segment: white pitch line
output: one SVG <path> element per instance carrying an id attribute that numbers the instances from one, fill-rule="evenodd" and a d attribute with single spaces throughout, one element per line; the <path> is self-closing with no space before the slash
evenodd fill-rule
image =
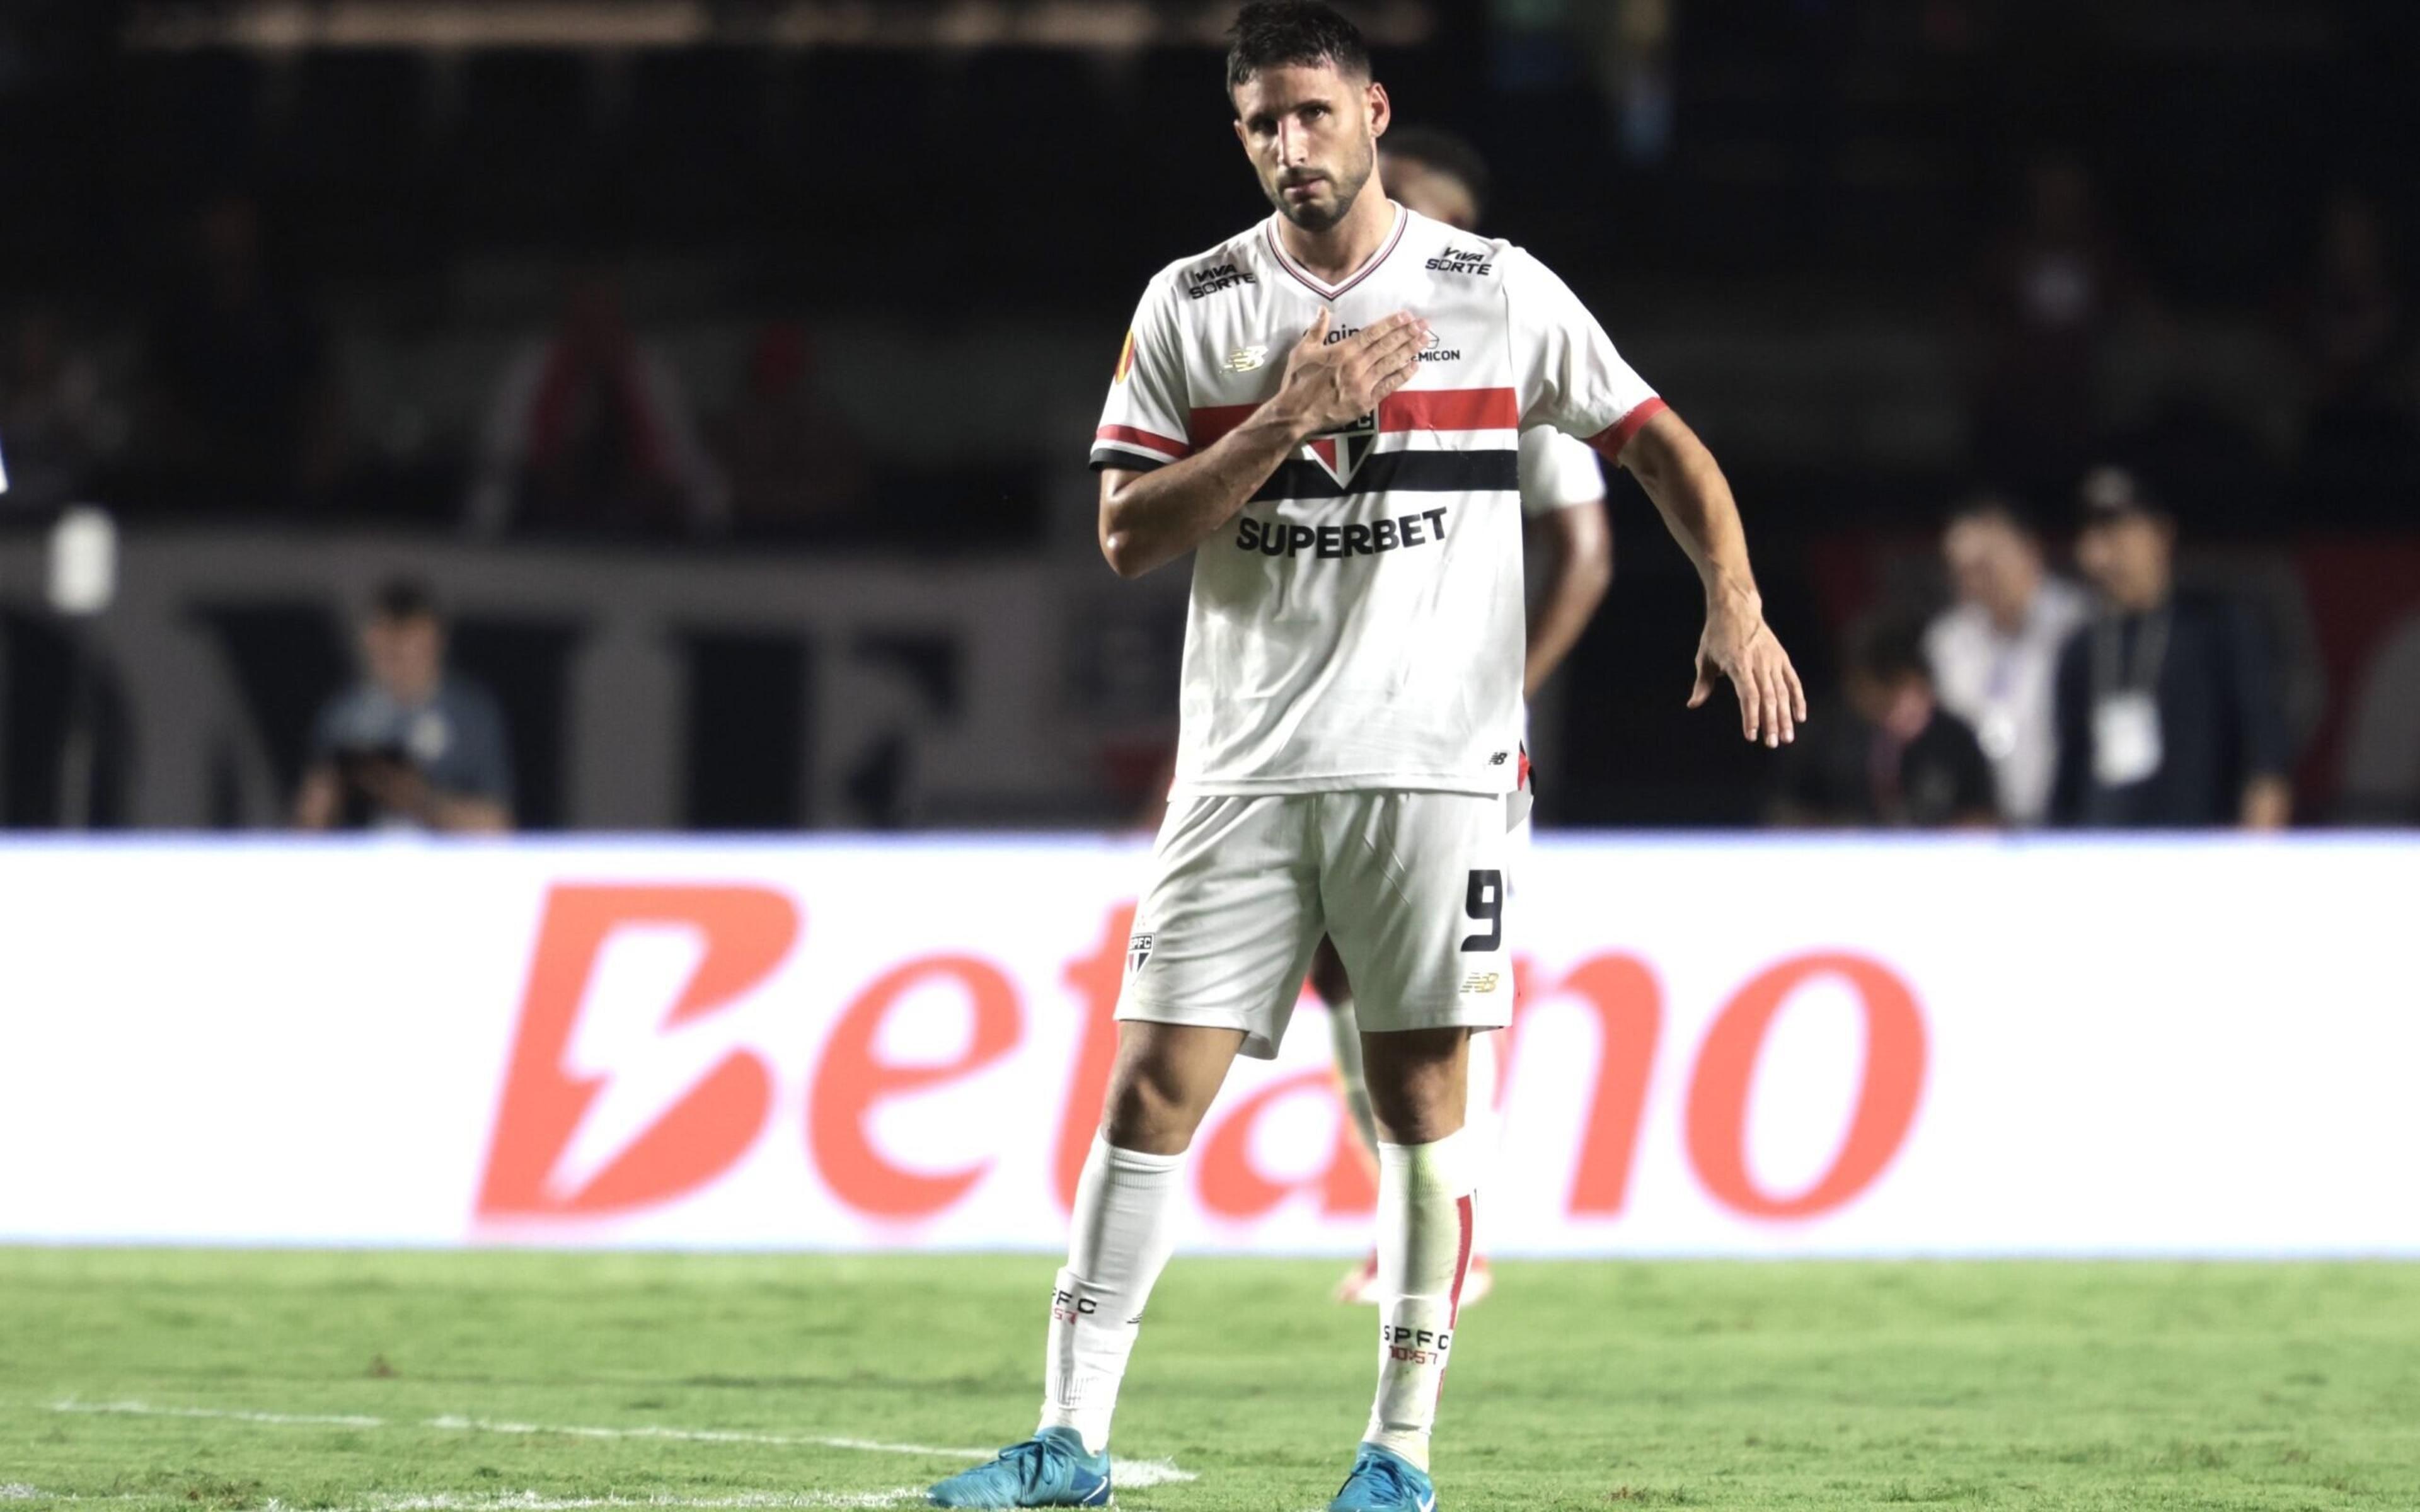
<path id="1" fill-rule="evenodd" d="M 163 1407 L 133 1401 L 85 1403 L 70 1399 L 53 1403 L 53 1410 L 59 1412 L 169 1417 L 241 1421 L 282 1426 L 325 1426 L 372 1427 L 387 1426 L 386 1420 L 377 1417 L 344 1414 L 287 1414 L 210 1409 Z"/>
<path id="2" fill-rule="evenodd" d="M 550 1497 L 535 1491 L 471 1494 L 441 1493 L 379 1495 L 353 1505 L 346 1512 L 611 1512 L 614 1509 L 650 1509 L 654 1512 L 689 1512 L 692 1509 L 733 1509 L 737 1512 L 844 1512 L 847 1509 L 882 1509 L 923 1498 L 922 1487 L 902 1487 L 879 1491 L 784 1493 L 751 1492 L 695 1498 L 660 1494 L 649 1497 Z M 117 1503 L 145 1500 L 139 1494 L 95 1497 L 68 1493 L 48 1493 L 23 1483 L 0 1484 L 0 1501 L 45 1500 L 65 1503 Z M 259 1512 L 294 1512 L 282 1499 L 270 1498 Z"/>
<path id="3" fill-rule="evenodd" d="M 1197 1473 L 1180 1469 L 1170 1459 L 1137 1460 L 1113 1458 L 1112 1481 L 1117 1488 L 1131 1489 L 1168 1484 L 1191 1482 L 1200 1478 Z"/>
<path id="4" fill-rule="evenodd" d="M 427 1495 L 380 1497 L 362 1504 L 362 1512 L 589 1512 L 594 1509 L 744 1509 L 781 1512 L 784 1509 L 871 1509 L 891 1507 L 924 1494 L 922 1487 L 905 1487 L 880 1491 L 846 1493 L 738 1493 L 722 1497 L 690 1498 L 663 1495 L 642 1498 L 613 1497 L 549 1497 L 534 1491 L 473 1496 L 441 1493 Z"/>
<path id="5" fill-rule="evenodd" d="M 693 1429 L 646 1425 L 630 1427 L 554 1426 L 445 1415 L 408 1424 L 373 1416 L 344 1414 L 286 1414 L 219 1409 L 166 1407 L 131 1400 L 89 1404 L 70 1399 L 52 1404 L 54 1412 L 64 1412 L 224 1420 L 284 1426 L 324 1426 L 367 1427 L 415 1426 L 435 1430 L 519 1435 L 555 1435 L 603 1440 L 645 1440 L 830 1448 L 978 1461 L 992 1459 L 996 1451 L 823 1436 L 784 1435 L 738 1430 Z M 1135 1489 L 1193 1481 L 1199 1477 L 1166 1459 L 1117 1459 L 1112 1478 L 1119 1484 Z"/>
<path id="6" fill-rule="evenodd" d="M 652 1426 L 612 1427 L 540 1425 L 448 1415 L 427 1420 L 423 1427 L 443 1430 L 483 1432 L 514 1435 L 555 1434 L 594 1439 L 633 1439 L 745 1443 L 782 1446 L 817 1446 L 982 1461 L 994 1458 L 994 1451 L 889 1443 L 849 1438 L 783 1435 L 737 1430 L 690 1429 Z"/>

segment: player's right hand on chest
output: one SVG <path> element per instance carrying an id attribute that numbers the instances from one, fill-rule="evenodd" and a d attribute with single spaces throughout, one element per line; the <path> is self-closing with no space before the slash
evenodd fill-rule
<path id="1" fill-rule="evenodd" d="M 1383 318 L 1341 341 L 1329 342 L 1334 312 L 1326 307 L 1289 355 L 1280 395 L 1305 439 L 1346 427 L 1373 410 L 1384 398 L 1404 386 L 1418 371 L 1418 355 L 1429 334 L 1428 323 L 1406 310 Z"/>

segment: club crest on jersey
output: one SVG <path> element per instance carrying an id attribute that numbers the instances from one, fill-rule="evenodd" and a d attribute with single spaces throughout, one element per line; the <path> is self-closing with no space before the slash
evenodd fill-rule
<path id="1" fill-rule="evenodd" d="M 1377 417 L 1374 410 L 1363 415 L 1347 426 L 1317 437 L 1306 443 L 1306 450 L 1313 460 L 1341 486 L 1347 486 L 1359 468 L 1374 451 L 1378 433 Z"/>
<path id="2" fill-rule="evenodd" d="M 1149 932 L 1130 935 L 1126 955 L 1126 969 L 1129 976 L 1138 973 L 1148 960 L 1153 951 L 1156 936 Z"/>

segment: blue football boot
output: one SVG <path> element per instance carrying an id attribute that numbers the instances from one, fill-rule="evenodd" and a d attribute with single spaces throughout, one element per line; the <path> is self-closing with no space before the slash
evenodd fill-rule
<path id="1" fill-rule="evenodd" d="M 1033 1438 L 1003 1449 L 995 1460 L 945 1479 L 929 1489 L 929 1502 L 938 1506 L 977 1508 L 1054 1507 L 1098 1507 L 1112 1504 L 1110 1464 L 1109 1454 L 1088 1455 L 1079 1435 L 1071 1427 L 1056 1427 L 1040 1429 Z"/>
<path id="2" fill-rule="evenodd" d="M 1366 1443 L 1360 1445 L 1352 1470 L 1329 1505 L 1329 1512 L 1435 1512 L 1435 1495 L 1430 1475 L 1386 1448 Z"/>

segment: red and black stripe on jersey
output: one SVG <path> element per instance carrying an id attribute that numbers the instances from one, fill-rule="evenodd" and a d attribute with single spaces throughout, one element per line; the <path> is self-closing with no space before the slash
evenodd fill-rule
<path id="1" fill-rule="evenodd" d="M 1347 486 L 1314 464 L 1295 457 L 1282 464 L 1253 499 L 1332 498 L 1395 487 L 1419 491 L 1517 487 L 1517 447 L 1456 451 L 1381 452 L 1364 461 Z M 1500 388 L 1403 391 L 1380 403 L 1376 433 L 1517 431 L 1521 419 L 1514 390 Z M 1262 408 L 1251 404 L 1196 408 L 1189 414 L 1189 441 L 1123 424 L 1100 425 L 1091 455 L 1091 466 L 1147 472 L 1211 446 Z"/>

